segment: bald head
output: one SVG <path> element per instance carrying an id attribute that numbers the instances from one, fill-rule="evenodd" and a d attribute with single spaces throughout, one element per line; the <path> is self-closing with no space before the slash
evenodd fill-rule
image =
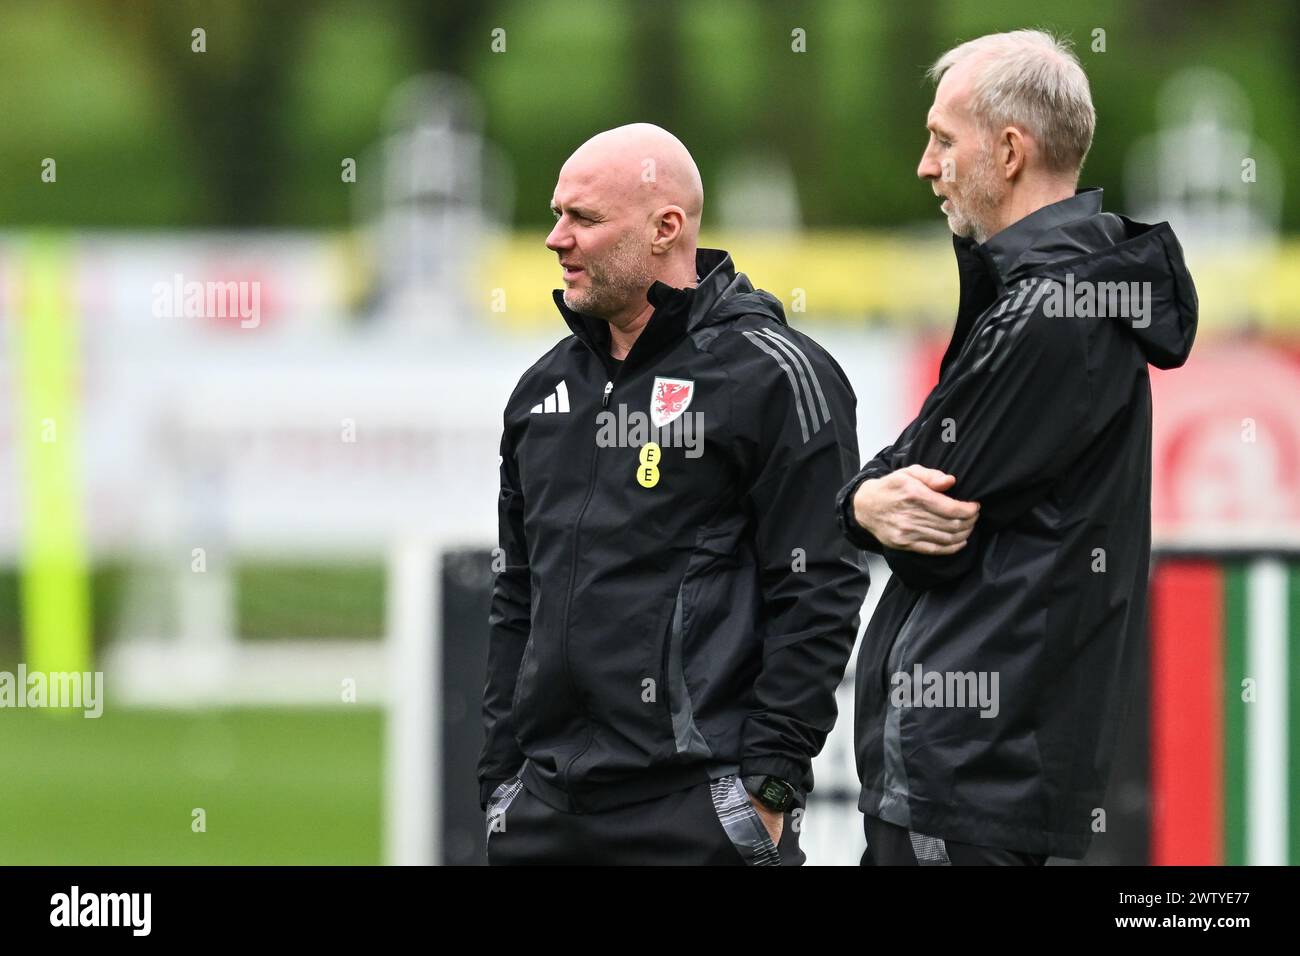
<path id="1" fill-rule="evenodd" d="M 601 132 L 581 145 L 562 166 L 551 204 L 557 222 L 546 243 L 564 266 L 565 299 L 570 308 L 616 323 L 644 310 L 648 288 L 657 280 L 679 288 L 694 284 L 696 248 L 703 204 L 701 174 L 687 149 L 672 133 L 651 124 L 636 123 Z"/>
<path id="2" fill-rule="evenodd" d="M 561 180 L 567 175 L 589 184 L 611 199 L 650 213 L 662 206 L 676 205 L 683 210 L 697 234 L 703 206 L 703 188 L 698 168 L 686 147 L 671 133 L 653 124 L 637 123 L 619 127 L 599 133 L 580 146 L 561 169 Z"/>

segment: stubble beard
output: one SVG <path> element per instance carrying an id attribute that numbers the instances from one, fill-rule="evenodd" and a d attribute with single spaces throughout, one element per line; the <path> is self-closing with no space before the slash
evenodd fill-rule
<path id="1" fill-rule="evenodd" d="M 949 203 L 952 210 L 948 215 L 949 228 L 956 236 L 970 238 L 979 243 L 985 242 L 995 232 L 995 216 L 998 205 L 994 162 L 991 152 L 983 152 L 957 198 L 949 195 Z"/>
<path id="2" fill-rule="evenodd" d="M 573 311 L 606 321 L 617 316 L 635 302 L 640 303 L 645 300 L 646 293 L 653 281 L 653 276 L 639 248 L 644 244 L 642 238 L 632 232 L 621 238 L 599 262 L 591 261 L 586 264 L 588 283 L 587 288 L 571 288 L 564 291 L 564 302 Z"/>

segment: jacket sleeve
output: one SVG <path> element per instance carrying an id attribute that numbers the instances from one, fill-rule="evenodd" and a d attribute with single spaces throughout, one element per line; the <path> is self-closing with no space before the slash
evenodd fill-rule
<path id="1" fill-rule="evenodd" d="M 885 560 L 906 585 L 919 589 L 938 587 L 962 577 L 973 568 L 987 536 L 1007 526 L 1042 498 L 1089 442 L 1090 383 L 1082 328 L 1072 319 L 1047 316 L 1037 307 L 1039 286 L 1010 288 L 1004 297 L 1006 316 L 985 326 L 934 388 L 917 419 L 908 425 L 898 440 L 867 466 L 851 484 L 916 464 L 950 473 L 957 479 L 948 496 L 981 503 L 980 515 L 966 547 L 951 555 L 931 555 L 881 548 Z M 1013 303 L 1027 296 L 1031 305 L 1018 311 Z"/>
<path id="2" fill-rule="evenodd" d="M 835 519 L 835 493 L 858 464 L 854 393 L 837 365 L 809 339 L 781 330 L 777 339 L 743 341 L 738 366 L 730 372 L 736 384 L 734 411 L 747 465 L 747 501 L 754 519 L 765 627 L 762 665 L 754 686 L 755 702 L 743 728 L 741 775 L 776 775 L 807 793 L 813 786 L 811 759 L 820 751 L 837 717 L 836 694 L 855 640 L 868 579 L 856 552 L 844 541 Z"/>
<path id="3" fill-rule="evenodd" d="M 499 547 L 493 556 L 496 573 L 489 614 L 489 641 L 487 675 L 482 712 L 485 740 L 478 766 L 481 806 L 485 807 L 495 787 L 518 771 L 525 759 L 516 742 L 512 710 L 513 697 L 518 673 L 531 626 L 531 587 L 523 520 L 523 502 L 508 422 L 501 443 L 500 491 L 498 499 Z"/>

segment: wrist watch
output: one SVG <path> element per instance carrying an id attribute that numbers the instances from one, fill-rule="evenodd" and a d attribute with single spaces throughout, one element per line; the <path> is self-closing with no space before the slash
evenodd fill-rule
<path id="1" fill-rule="evenodd" d="M 741 778 L 743 787 L 765 807 L 774 812 L 786 812 L 793 806 L 795 798 L 795 788 L 780 777 L 768 775 L 749 775 Z"/>

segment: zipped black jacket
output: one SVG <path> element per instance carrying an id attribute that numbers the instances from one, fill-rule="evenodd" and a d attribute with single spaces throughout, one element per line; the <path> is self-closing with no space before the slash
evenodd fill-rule
<path id="1" fill-rule="evenodd" d="M 961 293 L 956 325 L 934 390 L 894 444 L 880 451 L 839 494 L 839 514 L 851 542 L 882 554 L 893 572 L 865 634 L 857 665 L 855 731 L 862 811 L 925 835 L 1031 853 L 1081 858 L 1099 821 L 1111 760 L 1137 673 L 1133 656 L 1144 634 L 1150 546 L 1151 406 L 1148 366 L 1179 367 L 1190 353 L 1197 320 L 1197 296 L 1169 224 L 1150 226 L 1101 211 L 1101 190 L 1088 190 L 1034 212 L 983 244 L 955 239 Z M 883 549 L 853 518 L 852 496 L 861 482 L 915 463 L 955 475 L 950 497 L 981 503 L 980 514 L 966 548 L 949 557 Z M 996 706 L 971 703 L 982 674 L 989 702 L 997 678 Z"/>
<path id="2" fill-rule="evenodd" d="M 489 663 L 483 710 L 486 738 L 478 770 L 482 804 L 501 781 L 518 773 L 528 790 L 561 811 L 592 812 L 653 798 L 726 773 L 776 775 L 806 792 L 813 784 L 810 765 L 836 718 L 835 692 L 850 655 L 867 580 L 857 552 L 843 540 L 834 515 L 834 494 L 858 467 L 854 395 L 841 369 L 815 342 L 787 326 L 780 302 L 738 274 L 724 251 L 699 250 L 697 288 L 677 290 L 656 282 L 647 295 L 655 311 L 620 368 L 609 360 L 609 326 L 568 310 L 559 291 L 554 298 L 572 332 L 524 374 L 505 408 L 499 503 L 500 552 L 491 605 Z M 638 431 L 652 413 L 677 417 L 661 432 Z M 642 450 L 648 439 L 661 446 L 659 458 Z"/>

